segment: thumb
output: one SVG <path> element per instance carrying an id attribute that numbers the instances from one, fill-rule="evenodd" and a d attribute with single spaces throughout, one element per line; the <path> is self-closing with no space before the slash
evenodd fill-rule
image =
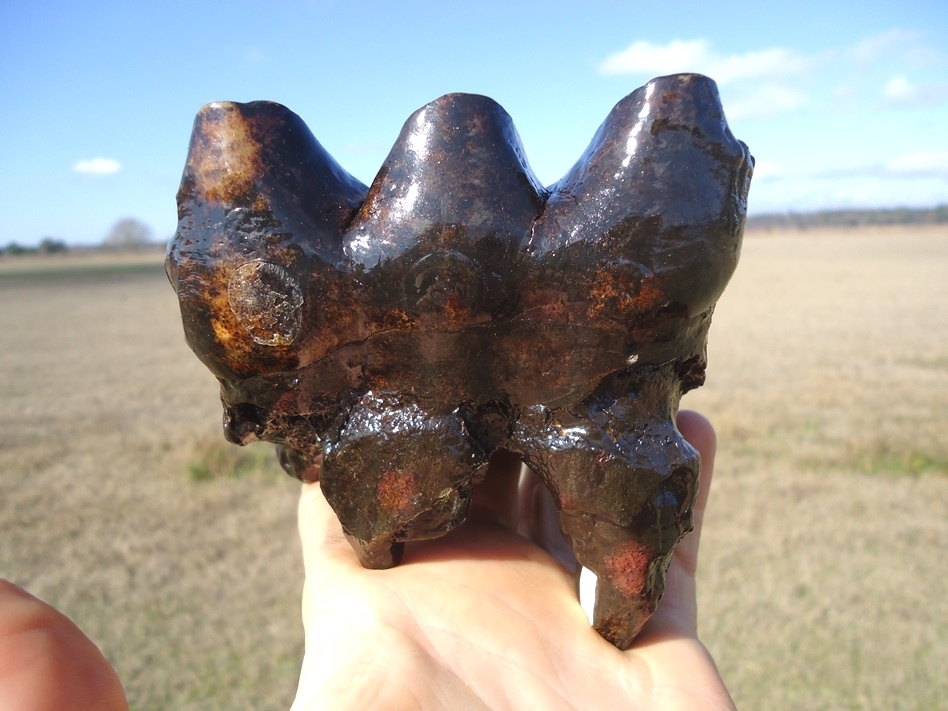
<path id="1" fill-rule="evenodd" d="M 690 444 L 698 450 L 701 460 L 699 479 L 699 489 L 693 514 L 694 528 L 676 547 L 667 573 L 665 593 L 659 607 L 643 628 L 639 638 L 640 643 L 650 639 L 684 636 L 697 639 L 697 609 L 695 577 L 701 531 L 713 473 L 716 444 L 715 432 L 709 421 L 700 414 L 690 411 L 680 411 L 677 423 L 680 432 Z"/>
<path id="2" fill-rule="evenodd" d="M 298 508 L 298 526 L 301 539 L 304 564 L 307 577 L 315 574 L 327 566 L 359 567 L 358 559 L 345 536 L 340 522 L 321 491 L 320 483 L 303 483 Z"/>

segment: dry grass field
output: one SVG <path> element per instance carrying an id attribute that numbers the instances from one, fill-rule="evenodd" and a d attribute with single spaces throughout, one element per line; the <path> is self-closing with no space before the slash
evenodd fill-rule
<path id="1" fill-rule="evenodd" d="M 948 695 L 948 432 L 948 228 L 924 228 L 747 235 L 739 271 L 718 307 L 711 336 L 708 384 L 682 403 L 709 415 L 719 431 L 719 455 L 699 570 L 701 631 L 741 709 L 943 709 Z M 265 445 L 240 451 L 222 440 L 216 382 L 184 345 L 174 296 L 154 256 L 128 260 L 0 261 L 0 573 L 64 610 L 92 636 L 117 667 L 135 709 L 286 709 L 292 699 L 302 648 L 298 603 L 302 580 L 295 521 L 297 485 L 279 470 Z"/>

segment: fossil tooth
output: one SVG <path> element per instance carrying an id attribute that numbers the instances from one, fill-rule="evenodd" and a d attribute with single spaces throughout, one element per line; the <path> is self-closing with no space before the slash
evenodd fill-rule
<path id="1" fill-rule="evenodd" d="M 198 114 L 179 195 L 179 225 L 165 265 L 179 297 L 187 342 L 220 381 L 226 436 L 240 445 L 258 438 L 275 443 L 286 471 L 308 482 L 318 479 L 363 565 L 380 569 L 398 564 L 405 542 L 441 535 L 462 522 L 491 456 L 502 450 L 517 456 L 545 483 L 558 507 L 560 523 L 578 561 L 597 581 L 593 625 L 611 643 L 626 649 L 661 599 L 668 564 L 677 542 L 691 529 L 700 461 L 674 425 L 681 394 L 704 383 L 707 337 L 713 309 L 738 262 L 753 158 L 728 129 L 713 80 L 689 73 L 655 79 L 618 103 L 572 170 L 546 190 L 531 172 L 511 118 L 488 98 L 453 93 L 428 104 L 410 117 L 370 190 L 353 179 L 329 157 L 297 116 L 275 103 L 211 104 Z"/>

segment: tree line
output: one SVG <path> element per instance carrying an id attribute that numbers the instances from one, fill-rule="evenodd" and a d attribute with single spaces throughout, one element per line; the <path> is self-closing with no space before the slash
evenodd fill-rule
<path id="1" fill-rule="evenodd" d="M 156 245 L 152 231 L 146 224 L 134 218 L 124 218 L 114 224 L 98 247 L 111 250 L 133 250 L 151 247 Z M 0 249 L 0 255 L 15 256 L 25 254 L 54 254 L 69 251 L 69 246 L 64 240 L 52 237 L 45 237 L 35 246 L 23 246 L 13 241 Z"/>
<path id="2" fill-rule="evenodd" d="M 852 209 L 797 213 L 793 212 L 757 215 L 747 218 L 747 230 L 759 231 L 774 230 L 801 230 L 832 227 L 847 227 L 948 224 L 948 204 L 930 208 Z M 100 244 L 101 248 L 116 250 L 132 250 L 150 247 L 156 244 L 151 228 L 135 218 L 125 218 L 116 222 Z M 54 254 L 68 251 L 69 247 L 64 240 L 45 236 L 36 246 L 22 246 L 13 241 L 0 249 L 0 255 L 14 256 L 24 254 Z"/>
<path id="3" fill-rule="evenodd" d="M 816 212 L 767 214 L 751 216 L 747 220 L 746 226 L 748 230 L 776 230 L 795 229 L 800 230 L 831 227 L 904 226 L 948 224 L 948 204 L 932 208 L 853 209 L 820 211 Z"/>

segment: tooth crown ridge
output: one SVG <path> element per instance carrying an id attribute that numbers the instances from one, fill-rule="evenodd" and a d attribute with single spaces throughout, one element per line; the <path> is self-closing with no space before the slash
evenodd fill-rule
<path id="1" fill-rule="evenodd" d="M 662 596 L 666 567 L 676 543 L 690 528 L 700 462 L 673 424 L 682 392 L 703 384 L 710 315 L 738 262 L 753 158 L 728 129 L 713 80 L 684 73 L 655 79 L 617 103 L 573 168 L 559 182 L 544 188 L 532 172 L 512 120 L 497 103 L 483 96 L 450 93 L 412 114 L 370 188 L 353 178 L 326 152 L 297 115 L 272 102 L 208 104 L 197 115 L 178 198 L 179 225 L 168 251 L 165 268 L 178 296 L 187 343 L 220 381 L 226 437 L 239 445 L 257 439 L 275 442 L 286 471 L 308 482 L 317 479 L 364 566 L 382 568 L 397 564 L 404 542 L 441 535 L 464 520 L 475 487 L 497 449 L 512 451 L 540 477 L 555 497 L 562 525 L 579 562 L 600 576 L 594 625 L 611 643 L 627 648 Z"/>
<path id="2" fill-rule="evenodd" d="M 168 269 L 182 299 L 192 302 L 185 320 L 189 341 L 218 375 L 246 375 L 307 365 L 341 346 L 393 328 L 459 329 L 508 318 L 540 314 L 569 323 L 622 331 L 644 316 L 655 322 L 662 313 L 692 317 L 709 309 L 723 289 L 738 259 L 751 161 L 746 148 L 727 130 L 714 83 L 697 75 L 681 75 L 654 80 L 620 102 L 600 128 L 587 151 L 563 179 L 545 190 L 531 171 L 512 120 L 500 106 L 484 96 L 449 94 L 420 109 L 408 120 L 370 190 L 361 185 L 333 160 L 294 113 L 272 102 L 210 104 L 197 117 L 179 198 L 180 226 L 169 252 Z M 289 342 L 253 320 L 254 302 L 233 314 L 233 290 L 252 293 L 254 285 L 234 281 L 234 272 L 285 273 L 305 282 L 296 315 L 302 336 Z M 262 285 L 270 298 L 258 299 L 258 311 L 292 296 Z M 201 303 L 209 282 L 216 284 L 212 304 Z M 275 265 L 269 272 L 244 266 L 256 260 Z"/>

